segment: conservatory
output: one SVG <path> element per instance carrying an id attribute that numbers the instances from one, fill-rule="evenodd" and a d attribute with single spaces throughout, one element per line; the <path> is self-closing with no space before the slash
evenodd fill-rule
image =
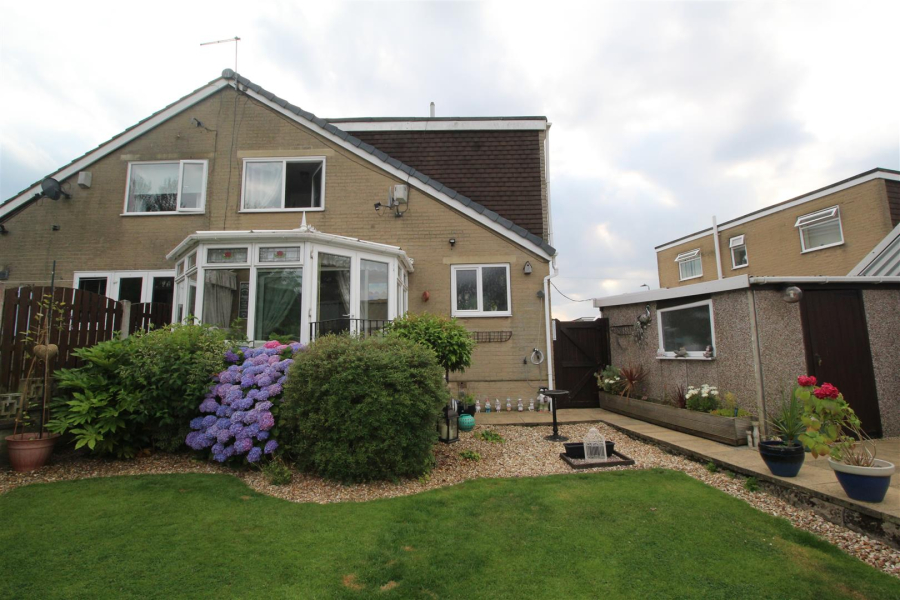
<path id="1" fill-rule="evenodd" d="M 408 278 L 413 269 L 413 261 L 398 247 L 320 232 L 308 225 L 292 230 L 201 231 L 188 236 L 166 258 L 176 263 L 172 322 L 183 322 L 191 318 L 216 327 L 235 329 L 247 339 L 262 342 L 276 337 L 295 339 L 305 343 L 327 333 L 347 332 L 365 335 L 382 329 L 392 320 L 406 312 L 408 304 Z"/>

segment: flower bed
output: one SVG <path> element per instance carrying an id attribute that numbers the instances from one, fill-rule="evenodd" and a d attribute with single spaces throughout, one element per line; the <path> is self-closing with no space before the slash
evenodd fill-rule
<path id="1" fill-rule="evenodd" d="M 632 399 L 606 393 L 601 390 L 599 396 L 601 408 L 675 430 L 735 446 L 747 444 L 746 432 L 753 427 L 751 417 L 729 417 L 672 407 L 644 400 Z"/>

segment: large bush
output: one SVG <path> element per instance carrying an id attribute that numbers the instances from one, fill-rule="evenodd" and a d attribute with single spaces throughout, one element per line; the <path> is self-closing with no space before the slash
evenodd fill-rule
<path id="1" fill-rule="evenodd" d="M 189 430 L 187 425 L 209 388 L 210 378 L 224 367 L 225 332 L 207 326 L 175 324 L 146 333 L 139 333 L 124 340 L 111 340 L 76 352 L 85 364 L 79 369 L 58 370 L 56 376 L 63 395 L 54 402 L 52 426 L 54 431 L 73 434 L 78 447 L 85 445 L 95 452 L 127 457 L 150 445 L 165 451 L 174 451 L 180 448 Z"/>
<path id="2" fill-rule="evenodd" d="M 449 371 L 462 371 L 471 365 L 471 359 L 475 344 L 469 332 L 456 319 L 425 313 L 423 314 L 409 314 L 392 322 L 391 335 L 420 343 L 431 349 L 436 355 L 438 362 L 445 371 L 445 376 L 449 381 Z"/>
<path id="3" fill-rule="evenodd" d="M 188 432 L 188 420 L 195 415 L 199 401 L 208 390 L 211 376 L 222 368 L 226 331 L 200 325 L 176 325 L 139 333 L 133 335 L 129 357 L 119 371 L 121 376 L 129 382 L 148 416 L 148 428 L 155 447 L 171 452 L 180 448 Z"/>
<path id="4" fill-rule="evenodd" d="M 280 437 L 283 450 L 301 468 L 335 480 L 351 482 L 419 476 L 427 472 L 433 464 L 432 447 L 436 440 L 436 421 L 441 408 L 448 402 L 448 392 L 433 351 L 399 337 L 361 339 L 348 336 L 326 336 L 311 344 L 307 351 L 299 355 L 290 370 L 279 418 Z"/>

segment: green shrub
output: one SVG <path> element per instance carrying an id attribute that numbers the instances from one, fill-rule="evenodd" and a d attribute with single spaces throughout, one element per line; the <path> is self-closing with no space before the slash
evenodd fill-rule
<path id="1" fill-rule="evenodd" d="M 148 431 L 154 446 L 164 451 L 171 452 L 183 449 L 185 437 L 190 431 L 189 422 L 197 413 L 197 408 L 210 386 L 210 378 L 222 369 L 227 331 L 202 325 L 185 325 L 176 324 L 147 332 L 138 332 L 130 338 L 130 358 L 119 368 L 119 373 L 132 388 L 148 417 Z"/>
<path id="2" fill-rule="evenodd" d="M 715 473 L 718 472 L 718 466 L 713 461 L 709 461 L 706 465 L 705 467 L 707 471 L 711 473 Z"/>
<path id="3" fill-rule="evenodd" d="M 440 410 L 448 401 L 449 395 L 434 353 L 427 348 L 396 336 L 357 338 L 345 336 L 323 336 L 296 358 L 290 370 L 279 415 L 278 436 L 286 456 L 302 469 L 314 472 L 328 479 L 351 482 L 421 476 L 433 466 L 432 447 L 437 438 L 436 423 Z"/>
<path id="4" fill-rule="evenodd" d="M 262 465 L 261 470 L 265 478 L 270 485 L 287 485 L 291 483 L 293 474 L 289 466 L 280 458 L 275 458 Z"/>
<path id="5" fill-rule="evenodd" d="M 505 439 L 499 434 L 492 430 L 484 430 L 476 433 L 476 437 L 484 441 L 492 443 L 504 443 Z"/>
<path id="6" fill-rule="evenodd" d="M 147 444 L 148 438 L 145 426 L 147 415 L 131 386 L 125 384 L 119 373 L 122 366 L 130 361 L 131 340 L 112 340 L 90 347 L 76 350 L 72 353 L 85 363 L 82 367 L 74 369 L 58 369 L 55 374 L 59 388 L 65 395 L 55 399 L 52 408 L 52 417 L 46 426 L 50 431 L 61 434 L 69 433 L 74 437 L 76 449 L 87 446 L 90 450 L 100 454 L 112 454 L 122 458 L 132 458 L 139 449 Z"/>
<path id="7" fill-rule="evenodd" d="M 449 371 L 462 371 L 471 365 L 471 357 L 475 346 L 475 342 L 467 330 L 454 318 L 425 313 L 423 314 L 410 314 L 393 322 L 390 331 L 391 335 L 420 343 L 431 349 L 436 354 L 438 362 L 445 372 L 445 377 L 449 382 Z"/>
<path id="8" fill-rule="evenodd" d="M 690 410 L 709 413 L 719 407 L 718 388 L 704 384 L 699 388 L 689 387 L 685 395 L 686 401 L 686 407 Z"/>
<path id="9" fill-rule="evenodd" d="M 599 374 L 595 374 L 598 380 L 599 387 L 604 391 L 611 394 L 619 394 L 624 387 L 625 383 L 621 376 L 621 370 L 613 365 L 607 365 Z"/>
<path id="10" fill-rule="evenodd" d="M 75 351 L 85 364 L 80 368 L 57 370 L 56 376 L 62 395 L 54 400 L 48 428 L 55 432 L 73 434 L 77 448 L 86 446 L 95 453 L 131 457 L 139 450 L 152 445 L 167 452 L 183 449 L 190 422 L 209 387 L 211 377 L 224 366 L 225 332 L 201 325 L 172 325 L 145 333 L 138 333 L 124 340 L 115 339 Z"/>
<path id="11" fill-rule="evenodd" d="M 744 487 L 747 491 L 751 492 L 755 492 L 759 490 L 759 485 L 758 480 L 754 477 L 748 477 L 744 483 Z"/>

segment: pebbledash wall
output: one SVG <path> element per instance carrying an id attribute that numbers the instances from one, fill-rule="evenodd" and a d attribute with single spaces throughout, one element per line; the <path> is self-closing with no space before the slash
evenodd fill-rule
<path id="1" fill-rule="evenodd" d="M 629 335 L 611 335 L 611 361 L 617 367 L 641 364 L 648 374 L 644 389 L 645 396 L 660 399 L 672 395 L 675 385 L 700 387 L 704 383 L 717 386 L 721 393 L 729 391 L 735 394 L 739 406 L 760 417 L 760 411 L 750 314 L 752 296 L 756 306 L 759 347 L 762 367 L 763 397 L 767 413 L 781 404 L 783 390 L 789 392 L 797 377 L 807 371 L 799 303 L 784 303 L 781 290 L 751 288 L 695 297 L 649 303 L 653 321 L 645 330 L 645 341 L 640 345 Z M 867 289 L 862 292 L 874 368 L 883 435 L 889 437 L 900 435 L 900 371 L 896 365 L 895 343 L 900 337 L 900 289 Z M 715 358 L 711 360 L 671 359 L 657 358 L 658 342 L 657 309 L 711 298 L 715 331 Z M 610 326 L 633 325 L 648 303 L 639 303 L 602 308 L 602 315 L 609 318 Z"/>
<path id="2" fill-rule="evenodd" d="M 72 286 L 74 271 L 142 270 L 175 269 L 164 256 L 188 235 L 199 230 L 293 229 L 300 225 L 302 213 L 241 213 L 242 158 L 324 156 L 326 160 L 324 211 L 306 213 L 307 222 L 318 230 L 402 247 L 415 262 L 409 283 L 409 311 L 451 314 L 451 265 L 467 263 L 510 263 L 512 317 L 461 319 L 470 331 L 513 331 L 509 342 L 478 344 L 471 369 L 450 378 L 478 395 L 530 397 L 547 381 L 547 360 L 541 365 L 523 364 L 534 348 L 546 348 L 543 300 L 537 296 L 550 266 L 548 261 L 411 187 L 408 212 L 401 218 L 377 215 L 372 206 L 384 200 L 391 184 L 405 183 L 231 88 L 227 87 L 86 168 L 93 176 L 91 189 L 79 189 L 71 180 L 72 200 L 53 201 L 44 197 L 3 221 L 8 233 L 0 237 L 0 262 L 11 269 L 6 286 L 48 284 L 52 260 L 57 260 L 57 285 Z M 208 159 L 206 210 L 200 215 L 123 216 L 128 162 L 165 159 Z M 523 274 L 525 261 L 532 263 L 533 274 Z M 207 128 L 193 126 L 191 116 L 201 121 Z M 447 240 L 456 238 L 453 248 Z"/>

